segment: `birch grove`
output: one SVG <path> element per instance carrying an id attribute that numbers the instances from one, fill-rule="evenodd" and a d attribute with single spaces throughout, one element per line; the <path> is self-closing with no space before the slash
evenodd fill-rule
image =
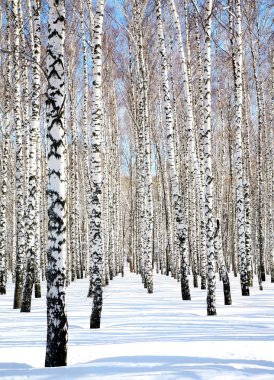
<path id="1" fill-rule="evenodd" d="M 209 317 L 218 315 L 216 304 L 216 283 L 222 280 L 225 306 L 233 304 L 230 286 L 231 275 L 239 278 L 239 292 L 244 296 L 252 296 L 252 288 L 263 290 L 265 281 L 274 282 L 273 193 L 273 170 L 274 60 L 270 13 L 266 1 L 158 0 L 93 1 L 55 0 L 6 0 L 1 3 L 0 74 L 0 295 L 4 297 L 8 280 L 14 284 L 14 309 L 29 313 L 32 308 L 32 298 L 45 297 L 43 290 L 47 282 L 47 344 L 45 365 L 50 367 L 67 365 L 68 322 L 66 308 L 66 289 L 73 283 L 88 278 L 87 298 L 91 301 L 90 329 L 100 329 L 103 312 L 104 290 L 116 276 L 125 276 L 129 271 L 137 274 L 148 298 L 158 290 L 154 283 L 154 273 L 174 277 L 183 301 L 191 301 L 198 286 L 204 291 L 205 312 Z"/>

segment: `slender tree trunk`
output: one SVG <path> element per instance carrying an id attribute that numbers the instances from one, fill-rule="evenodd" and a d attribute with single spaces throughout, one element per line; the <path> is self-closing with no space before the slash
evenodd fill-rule
<path id="1" fill-rule="evenodd" d="M 274 150 L 272 145 L 269 149 L 269 165 L 268 169 L 269 179 L 269 204 L 270 208 L 269 213 L 269 237 L 270 261 L 271 279 L 271 283 L 274 283 L 274 213 L 273 209 L 274 203 L 273 197 L 274 191 L 274 179 L 273 160 Z M 274 51 L 272 51 L 272 65 L 271 69 L 272 81 L 272 96 L 271 113 L 271 117 L 270 121 L 271 121 L 273 126 L 274 120 Z M 270 134 L 269 138 L 270 144 L 274 139 L 274 133 L 273 128 L 270 127 Z"/>
<path id="2" fill-rule="evenodd" d="M 14 6 L 14 81 L 14 111 L 16 135 L 16 186 L 17 208 L 16 218 L 17 242 L 17 249 L 15 282 L 14 305 L 14 309 L 20 308 L 21 304 L 23 287 L 23 279 L 24 273 L 23 268 L 23 264 L 25 253 L 25 226 L 24 193 L 24 184 L 23 161 L 22 130 L 20 106 L 20 83 L 19 60 L 19 25 L 18 4 L 18 0 L 14 0 L 13 4 Z"/>
<path id="3" fill-rule="evenodd" d="M 84 90 L 83 118 L 83 130 L 84 162 L 85 184 L 85 190 L 87 202 L 87 220 L 89 226 L 91 215 L 90 209 L 91 203 L 91 198 L 90 175 L 89 150 L 89 145 L 88 122 L 88 91 L 89 87 L 88 76 L 87 48 L 85 29 L 84 7 L 83 0 L 80 1 L 81 19 L 82 45 L 83 53 L 83 68 Z M 87 228 L 87 249 L 88 254 L 92 245 L 89 228 Z M 92 285 L 90 281 L 88 296 L 92 296 Z M 90 16 L 93 17 L 90 2 L 88 1 L 90 12 Z M 89 261 L 89 266 L 90 280 L 91 278 L 91 264 Z M 92 31 L 93 34 L 93 28 Z"/>
<path id="4" fill-rule="evenodd" d="M 6 213 L 7 209 L 7 188 L 8 166 L 8 147 L 9 143 L 7 134 L 4 137 L 4 147 L 2 155 L 2 164 L 1 179 L 2 181 L 0 191 L 1 198 L 0 203 L 0 294 L 6 294 L 6 277 L 7 279 L 6 270 L 6 259 L 7 227 Z"/>
<path id="5" fill-rule="evenodd" d="M 1 172 L 0 204 L 0 294 L 6 294 L 6 281 L 7 275 L 6 271 L 7 237 L 7 198 L 8 165 L 9 143 L 9 138 L 8 133 L 10 126 L 11 102 L 11 57 L 8 55 L 5 77 L 6 76 L 5 96 L 4 103 L 4 120 L 5 124 L 3 127 L 4 132 L 2 136 L 3 136 L 3 144 Z M 10 18 L 9 1 L 7 1 L 6 6 L 6 47 L 9 52 L 11 50 L 10 37 Z M 2 13 L 1 18 L 0 22 L 2 23 Z"/>
<path id="6" fill-rule="evenodd" d="M 48 198 L 48 253 L 47 282 L 47 342 L 45 364 L 46 367 L 66 366 L 67 362 L 67 319 L 65 307 L 65 290 L 66 280 L 65 276 L 66 258 L 66 150 L 66 144 L 64 124 L 64 114 L 65 92 L 64 80 L 65 76 L 64 63 L 65 21 L 65 4 L 64 0 L 49 0 L 48 41 L 48 69 L 47 73 L 48 81 L 47 104 L 47 125 L 48 161 L 48 184 L 47 188 Z"/>
<path id="7" fill-rule="evenodd" d="M 36 224 L 35 247 L 35 271 L 34 275 L 35 291 L 35 298 L 41 298 L 41 285 L 42 269 L 41 269 L 44 264 L 42 258 L 41 235 L 41 215 L 43 210 L 42 207 L 43 190 L 41 174 L 41 142 L 40 129 L 38 124 L 37 136 L 36 151 L 36 159 L 37 161 L 36 166 L 37 184 L 38 194 L 36 206 Z"/>
<path id="8" fill-rule="evenodd" d="M 176 220 L 177 224 L 177 233 L 181 258 L 181 287 L 183 300 L 191 300 L 187 273 L 188 265 L 186 251 L 186 229 L 183 223 L 182 206 L 182 200 L 179 185 L 179 181 L 175 163 L 174 141 L 173 134 L 173 119 L 168 78 L 166 53 L 162 19 L 161 0 L 156 0 L 156 6 L 157 24 L 159 43 L 160 47 L 161 61 L 162 85 L 165 106 L 166 126 L 167 150 L 170 168 L 170 173 L 172 188 L 172 194 Z"/>
<path id="9" fill-rule="evenodd" d="M 217 220 L 214 239 L 214 245 L 216 245 L 216 249 L 218 256 L 218 265 L 220 270 L 220 274 L 223 282 L 224 304 L 227 305 L 231 305 L 232 303 L 231 293 L 230 288 L 230 282 L 228 273 L 226 265 L 223 254 L 223 251 L 221 245 L 221 236 L 220 223 L 218 219 Z"/>
<path id="10" fill-rule="evenodd" d="M 260 62 L 258 73 L 256 69 L 257 63 L 255 52 L 255 48 L 251 36 L 251 51 L 253 64 L 253 68 L 256 90 L 256 94 L 258 113 L 258 141 L 257 145 L 258 149 L 257 156 L 258 154 L 257 175 L 257 185 L 258 201 L 257 205 L 258 219 L 258 239 L 259 257 L 258 270 L 261 282 L 266 280 L 265 266 L 264 253 L 264 235 L 263 226 L 264 212 L 264 208 L 263 185 L 264 187 L 263 174 L 264 169 L 263 166 L 263 134 L 266 127 L 266 122 L 264 108 L 263 89 L 262 82 L 260 79 Z"/>
<path id="11" fill-rule="evenodd" d="M 252 251 L 251 236 L 252 227 L 251 223 L 253 222 L 251 217 L 252 213 L 250 197 L 251 193 L 250 186 L 250 156 L 249 139 L 250 141 L 249 132 L 249 126 L 247 114 L 247 109 L 246 92 L 243 85 L 244 116 L 244 136 L 245 134 L 244 141 L 244 154 L 245 158 L 244 167 L 244 188 L 245 210 L 246 225 L 245 234 L 246 247 L 247 269 L 247 274 L 248 286 L 252 287 L 253 285 L 252 255 Z"/>
<path id="12" fill-rule="evenodd" d="M 196 7 L 194 7 L 195 36 L 196 44 L 196 49 L 198 69 L 199 78 L 198 81 L 199 94 L 198 105 L 198 118 L 197 123 L 199 126 L 199 152 L 200 164 L 201 182 L 203 187 L 205 186 L 204 157 L 204 97 L 203 74 L 201 47 L 200 36 L 198 19 L 198 15 Z M 207 267 L 206 252 L 206 238 L 205 223 L 205 219 L 203 215 L 203 207 L 205 206 L 201 203 L 200 217 L 200 261 L 201 289 L 206 289 L 206 271 Z"/>
<path id="13" fill-rule="evenodd" d="M 204 144 L 205 166 L 205 182 L 206 186 L 205 195 L 205 206 L 207 253 L 207 278 L 208 282 L 207 293 L 207 315 L 217 315 L 216 306 L 215 291 L 216 287 L 214 255 L 214 235 L 213 212 L 213 185 L 212 162 L 212 151 L 211 142 L 212 138 L 211 115 L 212 110 L 211 109 L 211 34 L 212 12 L 212 0 L 207 0 L 206 5 L 205 37 L 205 47 L 204 70 L 204 83 L 205 87 L 204 94 Z"/>
<path id="14" fill-rule="evenodd" d="M 186 109 L 186 128 L 188 152 L 190 163 L 191 163 L 190 170 L 192 172 L 195 179 L 195 183 L 199 193 L 199 203 L 200 209 L 201 227 L 204 228 L 205 226 L 205 192 L 204 185 L 202 181 L 201 173 L 201 169 L 199 166 L 196 147 L 193 124 L 194 124 L 193 111 L 192 107 L 191 92 L 188 75 L 187 64 L 183 45 L 180 21 L 179 18 L 174 0 L 169 0 L 170 9 L 172 14 L 172 18 L 174 22 L 175 32 L 179 47 L 179 53 L 181 68 L 183 84 L 184 96 L 184 101 Z M 206 263 L 204 247 L 205 247 L 205 234 L 202 233 L 201 236 L 202 240 L 201 263 L 201 274 L 203 281 L 202 285 L 204 285 L 204 279 L 206 268 Z"/>
<path id="15" fill-rule="evenodd" d="M 149 293 L 153 292 L 152 256 L 153 213 L 152 192 L 151 157 L 150 131 L 148 104 L 148 74 L 144 54 L 142 20 L 141 14 L 143 5 L 141 5 L 136 0 L 134 3 L 134 16 L 136 32 L 136 52 L 138 84 L 138 120 L 139 166 L 139 176 L 138 181 L 140 208 L 140 223 L 141 237 L 140 241 L 142 269 L 142 280 Z"/>
<path id="16" fill-rule="evenodd" d="M 102 31 L 104 12 L 104 0 L 98 0 L 95 13 L 94 24 L 93 81 L 93 97 L 92 120 L 91 133 L 92 131 L 91 150 L 91 170 L 92 192 L 91 217 L 91 228 L 90 233 L 93 244 L 91 248 L 90 255 L 92 263 L 92 282 L 94 287 L 93 292 L 93 300 L 92 311 L 90 319 L 90 328 L 100 328 L 101 315 L 103 298 L 102 283 L 102 267 L 103 263 L 102 240 L 102 206 L 101 202 L 102 190 L 101 153 L 102 127 L 103 125 L 102 88 Z"/>
<path id="17" fill-rule="evenodd" d="M 32 56 L 33 62 L 32 69 L 33 79 L 31 104 L 32 106 L 32 116 L 30 134 L 29 162 L 28 193 L 28 212 L 26 226 L 26 235 L 27 239 L 26 250 L 26 274 L 21 308 L 21 312 L 30 312 L 31 308 L 31 303 L 32 293 L 35 276 L 35 259 L 38 254 L 36 247 L 37 223 L 37 207 L 39 199 L 39 195 L 37 192 L 37 159 L 36 155 L 37 147 L 37 135 L 39 131 L 40 113 L 40 75 L 39 71 L 40 59 L 40 5 L 38 1 L 33 8 L 34 12 L 33 19 L 33 30 L 34 34 L 32 50 Z"/>
<path id="18" fill-rule="evenodd" d="M 236 176 L 237 180 L 236 191 L 236 200 L 237 204 L 236 211 L 238 234 L 238 247 L 240 266 L 240 273 L 242 292 L 242 296 L 249 296 L 249 290 L 247 276 L 246 245 L 245 244 L 245 208 L 244 199 L 243 176 L 243 160 L 242 137 L 242 124 L 243 118 L 242 114 L 243 100 L 242 69 L 242 22 L 241 15 L 240 0 L 235 1 L 236 10 L 235 29 L 236 35 L 235 58 L 235 70 L 234 74 L 235 92 L 236 124 Z"/>

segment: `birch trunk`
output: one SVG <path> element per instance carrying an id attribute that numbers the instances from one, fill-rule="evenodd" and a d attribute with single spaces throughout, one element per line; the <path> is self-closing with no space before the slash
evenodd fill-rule
<path id="1" fill-rule="evenodd" d="M 88 90 L 89 86 L 88 75 L 87 49 L 87 44 L 85 30 L 84 16 L 84 12 L 85 8 L 84 7 L 83 0 L 80 1 L 81 23 L 82 40 L 83 58 L 83 69 L 84 91 L 83 118 L 83 140 L 84 153 L 83 151 L 84 157 L 84 169 L 86 201 L 87 205 L 87 219 L 89 224 L 90 214 L 91 192 L 90 184 L 89 161 L 89 146 L 88 141 L 89 143 L 88 124 Z M 87 228 L 87 250 L 89 254 L 91 242 L 90 237 L 89 228 Z"/>
<path id="2" fill-rule="evenodd" d="M 216 226 L 214 238 L 214 245 L 218 255 L 217 259 L 221 277 L 223 282 L 224 304 L 227 305 L 231 305 L 232 303 L 231 293 L 230 288 L 230 282 L 228 273 L 223 253 L 221 238 L 221 232 L 220 223 L 218 219 L 217 218 L 216 225 Z"/>
<path id="3" fill-rule="evenodd" d="M 37 125 L 38 129 L 37 131 L 36 152 L 36 168 L 37 184 L 38 194 L 37 198 L 35 214 L 36 222 L 35 247 L 35 269 L 34 273 L 35 293 L 35 298 L 41 298 L 41 284 L 42 270 L 41 270 L 43 262 L 41 244 L 41 215 L 43 210 L 41 206 L 42 206 L 43 192 L 44 189 L 42 184 L 41 169 L 41 141 L 40 130 L 39 125 Z"/>
<path id="4" fill-rule="evenodd" d="M 245 209 L 244 198 L 243 175 L 243 159 L 242 136 L 242 129 L 243 117 L 242 113 L 243 101 L 242 67 L 243 54 L 242 51 L 242 24 L 240 0 L 236 0 L 235 3 L 236 16 L 235 23 L 236 40 L 235 53 L 235 70 L 234 75 L 235 89 L 236 127 L 236 178 L 237 182 L 236 187 L 236 204 L 237 202 L 236 212 L 238 235 L 238 252 L 240 264 L 240 275 L 242 291 L 242 296 L 249 296 L 249 290 L 247 276 L 246 245 L 245 244 Z"/>
<path id="5" fill-rule="evenodd" d="M 23 161 L 22 130 L 22 124 L 20 108 L 20 87 L 19 56 L 19 25 L 18 4 L 18 0 L 14 0 L 13 4 L 14 6 L 14 112 L 16 136 L 16 186 L 17 208 L 16 218 L 17 244 L 15 284 L 14 303 L 14 309 L 21 308 L 21 303 L 23 287 L 23 264 L 25 253 L 25 226 L 24 193 L 24 184 Z"/>
<path id="6" fill-rule="evenodd" d="M 4 137 L 4 147 L 2 155 L 1 185 L 0 194 L 1 195 L 0 206 L 0 294 L 6 294 L 6 281 L 7 277 L 6 272 L 6 259 L 7 229 L 7 222 L 6 218 L 7 204 L 7 190 L 8 168 L 8 148 L 9 144 L 7 134 Z"/>
<path id="7" fill-rule="evenodd" d="M 141 266 L 141 270 L 143 282 L 149 293 L 153 293 L 152 259 L 152 244 L 153 222 L 152 184 L 151 165 L 150 138 L 150 129 L 148 117 L 148 93 L 147 70 L 144 55 L 143 38 L 141 24 L 141 7 L 135 0 L 134 5 L 134 15 L 136 31 L 137 48 L 138 92 L 138 120 L 139 166 L 139 199 L 141 208 L 140 209 L 140 223 L 141 237 L 140 242 Z"/>
<path id="8" fill-rule="evenodd" d="M 269 204 L 270 208 L 269 213 L 269 235 L 270 263 L 271 279 L 271 283 L 274 283 L 274 209 L 273 211 L 274 201 L 273 197 L 274 191 L 274 175 L 273 160 L 272 160 L 274 153 L 273 144 L 269 148 L 269 164 L 268 168 L 269 182 Z M 274 53 L 272 50 L 272 65 L 271 69 L 272 79 L 272 94 L 271 115 L 271 121 L 273 125 L 274 121 Z M 274 135 L 273 128 L 270 128 L 270 143 L 274 141 Z"/>
<path id="9" fill-rule="evenodd" d="M 257 205 L 258 219 L 258 243 L 259 252 L 258 275 L 260 279 L 259 281 L 266 281 L 264 250 L 264 230 L 263 226 L 264 212 L 264 199 L 263 192 L 264 188 L 263 171 L 264 171 L 263 164 L 263 134 L 265 130 L 266 126 L 266 121 L 264 107 L 263 87 L 261 77 L 261 70 L 260 57 L 258 57 L 258 73 L 256 69 L 257 65 L 257 61 L 255 53 L 255 49 L 254 44 L 251 36 L 251 50 L 256 91 L 256 96 L 258 112 L 258 140 L 257 145 L 258 149 L 257 156 L 257 187 L 258 201 Z"/>
<path id="10" fill-rule="evenodd" d="M 49 0 L 48 41 L 48 59 L 47 74 L 48 80 L 47 103 L 47 133 L 48 155 L 48 183 L 47 187 L 48 199 L 48 244 L 47 291 L 47 342 L 45 364 L 46 367 L 66 366 L 67 361 L 67 320 L 65 307 L 66 235 L 66 196 L 66 132 L 64 128 L 64 114 L 65 92 L 64 80 L 65 76 L 64 63 L 65 21 L 65 4 L 64 0 Z"/>
<path id="11" fill-rule="evenodd" d="M 188 149 L 187 155 L 188 154 L 191 165 L 190 169 L 195 179 L 195 183 L 199 193 L 199 201 L 201 220 L 201 228 L 206 224 L 204 224 L 205 218 L 205 198 L 204 185 L 202 181 L 200 169 L 197 156 L 193 125 L 194 123 L 190 86 L 188 76 L 187 64 L 183 45 L 180 21 L 176 8 L 175 1 L 173 0 L 169 0 L 169 4 L 172 15 L 172 18 L 174 22 L 176 38 L 178 42 L 179 48 L 179 52 L 182 76 L 183 80 L 183 84 L 184 100 L 186 111 L 186 126 Z M 203 279 L 205 275 L 206 265 L 205 252 L 203 249 L 201 252 L 201 273 Z M 202 247 L 205 248 L 205 234 L 201 234 L 202 242 Z M 204 284 L 204 279 L 202 284 Z"/>
<path id="12" fill-rule="evenodd" d="M 6 236 L 7 228 L 7 191 L 8 169 L 8 150 L 9 146 L 8 139 L 8 132 L 10 125 L 11 99 L 11 60 L 9 56 L 8 58 L 6 72 L 6 82 L 5 95 L 4 106 L 5 116 L 4 121 L 5 123 L 4 127 L 5 133 L 3 133 L 3 141 L 2 164 L 1 176 L 0 203 L 0 294 L 6 294 L 6 254 L 7 234 Z M 6 32 L 6 36 L 7 50 L 9 51 L 11 47 L 10 44 L 10 25 L 9 2 L 7 2 L 6 7 L 7 19 Z M 2 23 L 2 13 L 1 18 L 0 22 Z"/>
<path id="13" fill-rule="evenodd" d="M 188 270 L 188 261 L 186 253 L 186 229 L 183 222 L 182 205 L 182 199 L 179 186 L 178 174 L 176 169 L 174 148 L 173 127 L 174 122 L 173 119 L 168 78 L 167 65 L 166 50 L 165 45 L 162 19 L 161 0 L 156 0 L 156 6 L 157 26 L 160 49 L 161 59 L 162 86 L 165 106 L 166 127 L 167 149 L 168 156 L 170 167 L 170 173 L 172 188 L 172 193 L 173 203 L 177 225 L 177 236 L 179 241 L 179 245 L 181 260 L 181 288 L 183 300 L 191 300 L 187 274 Z"/>
<path id="14" fill-rule="evenodd" d="M 36 247 L 37 223 L 37 210 L 39 199 L 39 195 L 37 191 L 37 159 L 36 155 L 37 147 L 37 135 L 39 130 L 40 114 L 40 75 L 39 71 L 40 59 L 40 3 L 36 2 L 35 6 L 33 6 L 33 30 L 34 34 L 32 50 L 32 61 L 33 59 L 32 70 L 33 79 L 32 86 L 31 111 L 32 115 L 30 133 L 28 183 L 28 211 L 26 225 L 26 274 L 21 308 L 21 312 L 30 312 L 31 306 L 32 291 L 34 282 L 35 270 L 35 260 L 38 254 Z"/>
<path id="15" fill-rule="evenodd" d="M 91 144 L 91 173 L 92 193 L 91 216 L 91 227 L 90 231 L 92 243 L 90 254 L 92 266 L 93 300 L 92 311 L 90 319 L 90 328 L 100 328 L 100 324 L 103 298 L 102 295 L 102 267 L 103 263 L 102 240 L 102 210 L 101 197 L 102 193 L 101 148 L 102 136 L 103 118 L 102 95 L 102 32 L 104 12 L 104 0 L 98 0 L 94 20 L 94 44 L 93 59 L 93 99 L 91 132 L 92 137 Z"/>
<path id="16" fill-rule="evenodd" d="M 246 248 L 247 270 L 247 274 L 248 286 L 253 286 L 253 281 L 252 258 L 252 247 L 251 240 L 252 222 L 253 222 L 251 217 L 252 213 L 251 204 L 250 175 L 251 171 L 250 166 L 250 151 L 249 142 L 250 138 L 249 133 L 249 126 L 247 112 L 247 106 L 246 91 L 243 85 L 243 92 L 244 114 L 244 140 L 243 138 L 245 160 L 244 165 L 244 191 L 245 209 L 246 227 L 245 232 Z"/>
<path id="17" fill-rule="evenodd" d="M 199 27 L 198 19 L 198 15 L 196 7 L 194 7 L 195 38 L 196 42 L 196 49 L 198 69 L 198 73 L 199 77 L 198 82 L 199 97 L 198 102 L 198 117 L 197 124 L 199 120 L 199 151 L 200 165 L 201 181 L 203 187 L 205 183 L 204 160 L 204 98 L 203 75 L 202 59 L 201 50 L 201 45 Z M 206 289 L 206 271 L 207 267 L 206 256 L 206 242 L 205 219 L 203 216 L 203 212 L 204 211 L 200 210 L 200 261 L 201 289 Z M 199 206 L 203 208 L 203 205 Z M 201 198 L 200 201 L 201 204 Z"/>
<path id="18" fill-rule="evenodd" d="M 212 12 L 212 0 L 207 0 L 206 5 L 205 37 L 205 47 L 204 70 L 204 83 L 205 87 L 204 94 L 204 144 L 205 166 L 205 182 L 206 186 L 205 191 L 205 214 L 206 218 L 207 250 L 208 265 L 207 274 L 208 285 L 207 304 L 207 315 L 216 315 L 216 308 L 215 291 L 216 287 L 214 255 L 214 233 L 213 210 L 213 185 L 212 162 L 212 142 L 211 111 L 212 113 L 211 104 L 211 34 Z"/>

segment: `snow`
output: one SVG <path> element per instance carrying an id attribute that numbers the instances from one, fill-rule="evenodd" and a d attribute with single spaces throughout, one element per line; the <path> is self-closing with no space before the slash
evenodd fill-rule
<path id="1" fill-rule="evenodd" d="M 274 380 L 274 306 L 273 287 L 268 276 L 263 292 L 259 290 L 256 278 L 249 297 L 241 297 L 239 278 L 230 277 L 232 285 L 232 306 L 223 306 L 222 284 L 218 281 L 217 298 L 217 316 L 206 317 L 206 291 L 191 288 L 192 301 L 181 301 L 180 284 L 170 277 L 154 274 L 154 294 L 147 294 L 141 283 L 140 276 L 126 272 L 126 278 L 116 277 L 106 289 L 105 287 L 101 330 L 89 330 L 89 321 L 92 301 L 86 297 L 88 289 L 88 280 L 79 280 L 67 289 L 67 302 L 69 329 L 68 356 L 68 368 L 44 368 L 46 336 L 46 315 L 45 284 L 43 284 L 43 299 L 33 299 L 31 313 L 23 313 L 12 309 L 14 285 L 9 281 L 6 295 L 0 297 L 0 379 L 30 379 L 34 380 L 65 379 L 143 379 L 173 379 L 240 380 L 245 379 Z"/>

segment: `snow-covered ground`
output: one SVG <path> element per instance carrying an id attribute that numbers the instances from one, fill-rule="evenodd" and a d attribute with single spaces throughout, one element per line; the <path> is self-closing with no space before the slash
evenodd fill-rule
<path id="1" fill-rule="evenodd" d="M 218 282 L 217 301 L 217 317 L 206 317 L 206 291 L 191 288 L 192 301 L 182 301 L 180 297 L 180 286 L 175 280 L 165 276 L 154 275 L 154 294 L 147 294 L 143 288 L 139 276 L 126 272 L 126 278 L 116 277 L 105 290 L 101 330 L 89 330 L 89 319 L 91 308 L 91 300 L 86 297 L 88 285 L 88 280 L 79 280 L 67 289 L 67 302 L 69 329 L 68 356 L 68 368 L 43 368 L 45 355 L 46 319 L 45 284 L 43 286 L 43 299 L 33 299 L 31 314 L 23 313 L 12 309 L 13 286 L 9 281 L 7 295 L 0 297 L 0 379 L 84 379 L 182 379 L 239 380 L 243 379 L 274 380 L 274 286 L 268 277 L 263 291 L 259 291 L 256 279 L 250 297 L 241 297 L 239 279 L 231 277 L 233 306 L 223 306 L 222 284 Z"/>

